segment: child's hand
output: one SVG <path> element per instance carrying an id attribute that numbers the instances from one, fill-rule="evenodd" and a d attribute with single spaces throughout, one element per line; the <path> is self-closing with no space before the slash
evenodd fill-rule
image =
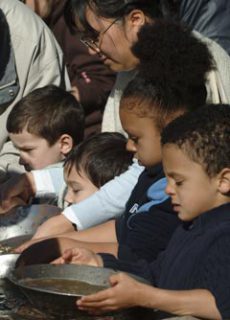
<path id="1" fill-rule="evenodd" d="M 87 311 L 93 314 L 97 314 L 106 312 L 111 311 L 119 310 L 120 309 L 133 307 L 138 305 L 139 293 L 139 289 L 143 284 L 135 280 L 129 276 L 124 273 L 118 273 L 110 277 L 111 288 L 98 292 L 98 293 L 82 297 L 81 299 L 76 302 L 79 309 Z"/>
<path id="2" fill-rule="evenodd" d="M 96 254 L 92 251 L 88 249 L 82 248 L 71 248 L 73 249 L 69 249 L 65 250 L 65 251 L 61 257 L 53 261 L 52 264 L 77 264 L 81 265 L 82 264 L 94 266 L 101 267 L 103 266 L 103 262 L 100 256 Z"/>
<path id="3" fill-rule="evenodd" d="M 25 242 L 16 248 L 14 250 L 15 253 L 21 253 L 29 247 L 36 243 L 41 241 L 42 240 L 44 239 L 33 239 L 32 237 L 32 239 Z"/>
<path id="4" fill-rule="evenodd" d="M 21 206 L 26 205 L 28 204 L 31 198 L 35 193 L 33 181 L 33 177 L 31 173 L 26 173 L 28 174 L 23 174 L 15 178 L 15 177 L 8 180 L 8 181 L 1 185 L 0 192 L 0 213 L 5 213 L 9 211 L 11 209 L 17 206 Z"/>

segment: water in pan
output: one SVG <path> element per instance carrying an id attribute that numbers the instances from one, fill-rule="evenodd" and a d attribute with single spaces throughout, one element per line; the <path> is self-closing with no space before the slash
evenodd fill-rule
<path id="1" fill-rule="evenodd" d="M 30 287 L 39 289 L 48 290 L 52 292 L 62 293 L 63 292 L 68 294 L 79 295 L 85 295 L 95 293 L 100 290 L 101 290 L 106 287 L 104 287 L 90 284 L 82 281 L 66 279 L 33 279 L 27 278 L 20 281 L 21 284 Z"/>
<path id="2" fill-rule="evenodd" d="M 9 289 L 9 285 L 8 281 L 4 279 L 0 279 L 0 320 L 113 320 L 117 319 L 122 320 L 126 320 L 121 316 L 117 317 L 111 316 L 100 316 L 95 317 L 89 316 L 78 316 L 74 318 L 69 319 L 61 317 L 54 317 L 46 315 L 37 310 L 38 309 L 33 308 L 19 291 L 13 292 Z"/>

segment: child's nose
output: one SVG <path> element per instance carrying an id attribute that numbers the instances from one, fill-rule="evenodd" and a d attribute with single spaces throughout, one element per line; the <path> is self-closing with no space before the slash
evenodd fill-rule
<path id="1" fill-rule="evenodd" d="M 26 165 L 27 164 L 25 160 L 20 156 L 19 160 L 19 164 L 22 165 Z"/>
<path id="2" fill-rule="evenodd" d="M 169 182 L 168 184 L 167 182 L 167 184 L 165 188 L 165 193 L 169 195 L 169 196 L 173 194 L 174 192 L 172 187 Z"/>
<path id="3" fill-rule="evenodd" d="M 134 143 L 131 139 L 128 139 L 126 146 L 126 149 L 131 152 L 136 153 L 137 151 L 137 150 Z"/>
<path id="4" fill-rule="evenodd" d="M 67 190 L 67 192 L 65 196 L 65 199 L 64 199 L 67 203 L 72 204 L 73 202 L 73 200 L 70 192 Z"/>

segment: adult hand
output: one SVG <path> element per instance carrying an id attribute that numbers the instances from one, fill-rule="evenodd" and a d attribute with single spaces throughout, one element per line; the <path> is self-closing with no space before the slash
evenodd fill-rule
<path id="1" fill-rule="evenodd" d="M 94 266 L 101 267 L 103 266 L 103 262 L 100 256 L 92 251 L 88 249 L 79 247 L 80 248 L 73 248 L 65 250 L 65 251 L 61 257 L 57 259 L 52 262 L 54 264 L 76 264 L 80 265 L 82 264 Z"/>
<path id="2" fill-rule="evenodd" d="M 1 185 L 0 192 L 0 214 L 6 213 L 7 212 L 11 209 L 17 206 L 21 206 L 26 205 L 29 203 L 31 197 L 34 196 L 35 192 L 35 188 L 32 174 L 30 173 L 26 173 L 10 179 L 8 181 Z"/>
<path id="3" fill-rule="evenodd" d="M 139 297 L 141 288 L 145 285 L 135 280 L 126 274 L 124 273 L 118 273 L 110 277 L 111 288 L 106 289 L 95 294 L 85 296 L 80 299 L 76 303 L 79 309 L 87 311 L 90 313 L 95 314 L 103 313 L 116 310 L 133 307 L 139 305 Z"/>

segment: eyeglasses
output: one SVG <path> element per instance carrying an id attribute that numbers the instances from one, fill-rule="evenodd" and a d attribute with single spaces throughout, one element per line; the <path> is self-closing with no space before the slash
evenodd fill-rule
<path id="1" fill-rule="evenodd" d="M 89 37 L 91 36 L 82 36 L 80 40 L 84 45 L 93 50 L 96 51 L 101 48 L 99 43 L 102 36 L 121 18 L 117 18 L 104 30 L 100 32 L 97 33 L 99 34 Z"/>

